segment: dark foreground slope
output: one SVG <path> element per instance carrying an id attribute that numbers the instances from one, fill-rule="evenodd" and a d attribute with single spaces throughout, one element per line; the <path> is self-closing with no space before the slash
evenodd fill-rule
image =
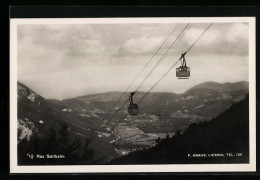
<path id="1" fill-rule="evenodd" d="M 184 133 L 177 132 L 175 136 L 157 141 L 157 145 L 151 148 L 133 152 L 127 155 L 111 161 L 111 164 L 169 164 L 192 163 L 249 163 L 249 101 L 248 96 L 245 99 L 238 103 L 233 105 L 223 113 L 210 121 L 194 124 L 192 124 Z"/>

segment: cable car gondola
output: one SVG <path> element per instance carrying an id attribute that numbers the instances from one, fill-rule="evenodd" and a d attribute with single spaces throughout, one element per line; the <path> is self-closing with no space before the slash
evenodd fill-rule
<path id="1" fill-rule="evenodd" d="M 129 99 L 130 103 L 129 108 L 128 106 L 128 111 L 129 115 L 138 115 L 139 113 L 139 106 L 138 105 L 133 103 L 133 96 L 135 93 L 136 92 L 131 92 L 131 95 Z"/>
<path id="2" fill-rule="evenodd" d="M 190 67 L 187 67 L 185 58 L 186 52 L 183 54 L 182 54 L 180 58 L 181 62 L 181 66 L 177 68 L 176 69 L 176 77 L 178 77 L 178 79 L 188 79 L 190 76 Z"/>

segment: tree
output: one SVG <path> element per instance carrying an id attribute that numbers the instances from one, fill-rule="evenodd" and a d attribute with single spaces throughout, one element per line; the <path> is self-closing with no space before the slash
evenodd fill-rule
<path id="1" fill-rule="evenodd" d="M 161 141 L 161 139 L 162 138 L 158 137 L 155 142 L 157 143 L 155 144 L 159 144 Z"/>
<path id="2" fill-rule="evenodd" d="M 70 135 L 69 130 L 66 124 L 61 124 L 60 128 L 57 133 L 53 128 L 50 128 L 46 136 L 40 136 L 36 133 L 32 135 L 29 141 L 25 138 L 18 143 L 18 165 L 28 165 L 61 164 L 95 164 L 96 162 L 94 159 L 94 150 L 90 146 L 90 142 L 87 138 L 83 146 L 78 139 L 73 139 Z M 64 155 L 66 158 L 46 158 L 47 154 L 52 155 Z M 37 154 L 44 155 L 45 158 L 35 158 Z"/>
<path id="3" fill-rule="evenodd" d="M 95 164 L 94 155 L 94 151 L 92 147 L 90 146 L 90 142 L 87 138 L 85 141 L 85 145 L 83 147 L 83 152 L 80 159 L 81 159 L 81 163 L 86 164 Z"/>

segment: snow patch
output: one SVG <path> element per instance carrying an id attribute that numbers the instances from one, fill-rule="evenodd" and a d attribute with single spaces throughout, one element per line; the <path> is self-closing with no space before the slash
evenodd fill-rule
<path id="1" fill-rule="evenodd" d="M 95 131 L 98 133 L 98 137 L 110 137 L 112 135 L 109 133 L 102 132 L 98 131 Z"/>
<path id="2" fill-rule="evenodd" d="M 228 99 L 232 98 L 232 96 L 228 94 L 222 94 L 222 99 Z"/>
<path id="3" fill-rule="evenodd" d="M 80 114 L 80 116 L 85 117 L 92 117 L 86 114 Z"/>
<path id="4" fill-rule="evenodd" d="M 203 107 L 205 105 L 200 105 L 196 107 L 193 109 L 197 109 Z"/>
<path id="5" fill-rule="evenodd" d="M 70 129 L 68 129 L 69 131 L 80 136 L 85 137 L 86 137 L 86 136 L 80 133 L 73 131 Z"/>
<path id="6" fill-rule="evenodd" d="M 116 141 L 114 140 L 113 140 L 108 143 L 114 143 Z"/>
<path id="7" fill-rule="evenodd" d="M 23 125 L 19 125 L 19 130 L 20 128 L 21 132 L 18 138 L 20 139 L 18 140 L 21 140 L 25 138 L 29 141 L 30 139 L 31 134 L 32 136 L 32 130 L 27 127 L 28 126 Z"/>
<path id="8" fill-rule="evenodd" d="M 126 155 L 130 153 L 130 150 L 128 149 L 118 149 L 120 150 L 115 149 L 116 151 L 117 152 L 122 154 L 120 155 Z"/>
<path id="9" fill-rule="evenodd" d="M 97 118 L 99 117 L 101 117 L 96 114 L 92 112 L 91 113 L 92 116 Z"/>
<path id="10" fill-rule="evenodd" d="M 80 136 L 84 137 L 86 136 L 82 134 L 77 132 L 73 132 L 76 134 Z"/>
<path id="11" fill-rule="evenodd" d="M 194 96 L 190 95 L 186 97 L 187 100 L 195 98 Z"/>
<path id="12" fill-rule="evenodd" d="M 69 109 L 65 108 L 60 111 L 62 111 L 67 112 L 65 111 L 69 112 L 72 112 L 72 109 Z"/>
<path id="13" fill-rule="evenodd" d="M 30 101 L 35 102 L 36 95 L 35 94 L 31 92 L 30 95 L 27 96 L 27 99 L 32 100 Z"/>
<path id="14" fill-rule="evenodd" d="M 104 111 L 100 109 L 96 108 L 92 111 L 90 112 L 99 113 L 101 114 L 105 112 Z"/>
<path id="15" fill-rule="evenodd" d="M 155 115 L 151 115 L 150 118 L 155 121 L 159 120 L 159 117 Z"/>
<path id="16" fill-rule="evenodd" d="M 37 128 L 36 130 L 35 127 L 33 123 L 27 118 L 24 118 L 24 120 L 22 119 L 18 119 L 18 128 L 20 133 L 18 138 L 18 142 L 23 139 L 26 138 L 28 140 L 30 140 L 30 138 L 33 133 L 33 132 L 37 132 Z"/>
<path id="17" fill-rule="evenodd" d="M 41 120 L 38 122 L 42 124 L 45 122 Z"/>

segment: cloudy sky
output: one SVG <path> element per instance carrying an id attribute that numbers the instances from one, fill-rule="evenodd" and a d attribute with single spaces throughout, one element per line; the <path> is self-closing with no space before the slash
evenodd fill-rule
<path id="1" fill-rule="evenodd" d="M 130 90 L 134 90 L 157 62 L 184 28 L 188 24 L 178 24 L 171 23 L 167 24 L 61 24 L 57 25 L 49 24 L 18 24 L 18 80 L 44 97 L 49 98 L 62 99 L 110 91 L 124 91 L 129 85 L 144 66 L 151 58 L 173 30 L 176 29 L 149 64 Z M 187 64 L 191 69 L 191 76 L 189 80 L 180 80 L 175 77 L 175 67 L 156 87 L 153 91 L 163 91 L 178 93 L 182 93 L 193 86 L 206 81 L 225 82 L 248 81 L 248 23 L 217 23 L 212 25 L 195 45 L 191 49 L 186 56 Z M 189 47 L 210 24 L 191 24 L 185 32 L 169 52 L 167 56 L 146 81 L 140 89 L 140 91 L 146 91 L 177 61 L 181 54 L 186 51 Z"/>

